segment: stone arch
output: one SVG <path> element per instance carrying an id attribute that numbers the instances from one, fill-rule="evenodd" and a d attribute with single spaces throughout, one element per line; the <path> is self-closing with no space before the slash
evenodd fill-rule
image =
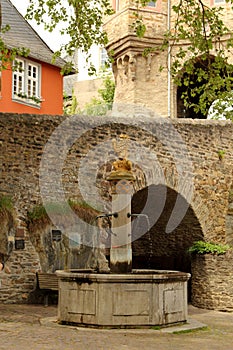
<path id="1" fill-rule="evenodd" d="M 209 59 L 205 59 L 205 60 L 201 57 L 197 57 L 194 65 L 196 69 L 196 70 L 193 74 L 188 73 L 185 69 L 185 63 L 184 66 L 183 71 L 179 72 L 182 76 L 181 82 L 182 82 L 181 86 L 177 86 L 177 117 L 180 118 L 204 119 L 208 118 L 207 117 L 207 113 L 205 116 L 201 111 L 196 112 L 192 106 L 188 107 L 188 108 L 184 106 L 184 103 L 182 99 L 182 93 L 187 90 L 187 87 L 190 91 L 190 93 L 189 98 L 191 103 L 194 102 L 192 103 L 198 104 L 199 99 L 199 95 L 192 96 L 191 93 L 192 88 L 203 85 L 208 78 L 203 77 L 201 81 L 197 81 L 196 71 L 201 67 L 206 67 L 206 70 L 208 70 L 209 61 L 210 59 L 211 64 L 213 63 L 215 59 L 215 55 L 210 55 Z M 188 87 L 183 83 L 185 78 L 185 77 L 189 76 L 192 77 L 193 84 L 189 85 Z M 208 110 L 214 101 L 214 100 L 213 101 L 209 103 Z"/>
<path id="2" fill-rule="evenodd" d="M 161 182 L 155 182 L 155 172 L 159 178 L 158 173 L 162 171 L 163 173 L 160 177 L 164 176 L 164 180 L 166 187 L 171 189 L 181 196 L 185 201 L 186 199 L 187 206 L 191 208 L 195 214 L 200 224 L 203 234 L 204 239 L 208 231 L 210 219 L 210 214 L 208 208 L 206 207 L 197 191 L 195 190 L 195 186 L 193 186 L 193 193 L 190 200 L 189 199 L 189 186 L 183 178 L 182 180 L 177 172 L 176 166 L 171 164 L 170 166 L 165 168 L 166 169 L 161 169 L 155 168 L 152 173 L 147 174 L 146 181 L 146 186 L 157 185 L 161 185 Z M 142 191 L 143 187 L 142 186 L 137 189 Z M 194 182 L 194 179 L 189 180 Z M 174 209 L 175 201 L 173 207 Z"/>
<path id="3" fill-rule="evenodd" d="M 149 220 L 153 222 L 153 215 L 157 216 L 157 213 L 160 209 L 160 194 L 166 189 L 166 200 L 157 221 L 153 224 L 149 231 L 140 236 L 140 232 L 145 232 L 145 226 L 147 223 L 144 217 L 132 222 L 132 233 L 133 241 L 132 246 L 133 254 L 132 263 L 134 269 L 161 269 L 176 270 L 191 273 L 191 256 L 188 252 L 188 248 L 196 241 L 200 240 L 204 240 L 204 233 L 200 222 L 191 205 L 189 205 L 186 213 L 180 224 L 170 233 L 166 233 L 166 226 L 176 201 L 178 193 L 173 189 L 164 185 L 151 185 L 142 189 L 135 193 L 132 199 L 132 214 L 139 214 L 143 211 L 147 198 L 148 191 L 154 191 L 155 197 L 154 201 L 151 203 L 148 214 Z M 189 297 L 191 297 L 191 281 L 189 284 Z M 186 204 L 186 199 L 182 197 L 183 202 Z"/>
<path id="4" fill-rule="evenodd" d="M 141 236 L 139 232 L 143 232 L 146 222 L 142 219 L 140 225 L 140 220 L 135 224 L 132 225 L 132 230 L 134 242 L 133 243 L 134 261 L 135 267 L 145 268 L 147 267 L 169 269 L 183 269 L 188 270 L 189 266 L 184 265 L 183 260 L 188 258 L 187 250 L 193 243 L 195 241 L 204 239 L 204 235 L 201 224 L 192 207 L 189 205 L 187 212 L 179 225 L 170 233 L 166 233 L 166 225 L 168 221 L 175 203 L 178 193 L 174 190 L 164 185 L 151 185 L 135 193 L 132 199 L 132 213 L 137 214 L 142 212 L 147 200 L 148 191 L 153 191 L 155 198 L 146 214 L 148 215 L 151 224 L 153 221 L 153 216 L 157 214 L 161 207 L 160 203 L 161 195 L 165 189 L 166 191 L 166 199 L 159 216 L 148 232 Z M 185 198 L 182 198 L 185 204 Z"/>

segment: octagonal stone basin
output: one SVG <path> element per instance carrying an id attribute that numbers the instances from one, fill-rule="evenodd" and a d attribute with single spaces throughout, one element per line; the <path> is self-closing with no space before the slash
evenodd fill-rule
<path id="1" fill-rule="evenodd" d="M 158 270 L 133 270 L 132 273 L 126 274 L 97 273 L 92 270 L 59 270 L 55 272 L 58 276 L 59 286 L 58 322 L 62 324 L 73 324 L 83 326 L 101 327 L 124 328 L 143 327 L 162 326 L 187 322 L 187 282 L 191 274 L 176 271 Z"/>

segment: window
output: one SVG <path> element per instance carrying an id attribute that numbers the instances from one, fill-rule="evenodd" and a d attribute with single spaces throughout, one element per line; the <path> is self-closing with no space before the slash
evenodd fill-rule
<path id="1" fill-rule="evenodd" d="M 211 6 L 225 4 L 225 0 L 210 0 L 210 4 Z"/>
<path id="2" fill-rule="evenodd" d="M 41 69 L 40 65 L 28 60 L 18 59 L 15 62 L 15 69 L 13 72 L 13 86 L 12 99 L 23 102 L 28 104 L 32 104 L 37 106 L 41 103 L 40 90 L 40 83 Z"/>
<path id="3" fill-rule="evenodd" d="M 106 69 L 110 68 L 109 65 L 109 60 L 107 52 L 105 48 L 101 48 L 100 51 L 100 69 L 104 69 L 108 68 Z"/>
<path id="4" fill-rule="evenodd" d="M 147 5 L 149 7 L 155 7 L 156 5 L 156 1 L 149 1 Z"/>

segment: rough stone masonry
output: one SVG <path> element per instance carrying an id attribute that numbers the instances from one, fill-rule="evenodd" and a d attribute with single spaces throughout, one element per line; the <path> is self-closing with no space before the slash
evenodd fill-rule
<path id="1" fill-rule="evenodd" d="M 35 287 L 35 272 L 41 268 L 42 263 L 36 246 L 37 242 L 31 240 L 27 228 L 27 212 L 42 203 L 39 175 L 41 160 L 50 136 L 66 121 L 63 137 L 55 137 L 55 143 L 60 147 L 54 157 L 59 158 L 65 149 L 64 162 L 61 172 L 62 188 L 65 198 L 76 200 L 86 192 L 94 205 L 96 193 L 93 189 L 100 189 L 107 184 L 99 169 L 103 169 L 105 163 L 115 158 L 114 152 L 111 146 L 112 139 L 123 133 L 129 135 L 131 142 L 131 149 L 134 159 L 133 164 L 137 166 L 137 156 L 144 158 L 138 160 L 138 164 L 145 177 L 145 183 L 138 181 L 137 193 L 154 185 L 158 186 L 160 178 L 165 180 L 163 186 L 174 193 L 186 193 L 184 188 L 188 180 L 192 178 L 193 192 L 188 205 L 193 214 L 189 218 L 187 226 L 184 232 L 178 232 L 177 237 L 173 242 L 179 242 L 182 235 L 182 242 L 189 241 L 190 237 L 195 235 L 192 225 L 192 220 L 198 223 L 198 230 L 203 239 L 226 243 L 233 243 L 233 234 L 231 229 L 232 213 L 230 200 L 233 189 L 232 181 L 233 157 L 233 124 L 228 121 L 217 121 L 180 119 L 150 118 L 142 115 L 122 117 L 98 117 L 74 116 L 70 117 L 54 116 L 0 114 L 0 157 L 1 161 L 0 172 L 0 194 L 11 196 L 15 212 L 16 222 L 14 229 L 10 235 L 23 237 L 25 244 L 24 250 L 12 250 L 8 262 L 9 267 L 11 272 L 2 274 L 3 284 L 0 300 L 10 302 L 27 301 L 30 293 Z M 51 161 L 52 168 L 49 173 L 48 186 L 53 187 L 53 182 L 51 178 L 57 179 L 56 159 Z M 80 167 L 84 167 L 86 159 L 88 164 L 85 179 L 81 184 L 79 177 Z M 174 253 L 177 243 L 172 243 L 170 248 Z M 165 240 L 167 236 L 162 231 Z M 137 247 L 142 250 L 142 245 Z M 182 147 L 185 147 L 185 155 Z M 181 177 L 187 181 L 181 181 Z M 107 209 L 102 206 L 101 210 Z M 4 234 L 9 235 L 9 231 Z"/>

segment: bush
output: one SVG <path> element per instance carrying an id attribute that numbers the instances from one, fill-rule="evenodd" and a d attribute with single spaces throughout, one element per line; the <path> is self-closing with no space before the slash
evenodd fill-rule
<path id="1" fill-rule="evenodd" d="M 196 241 L 188 250 L 189 253 L 196 254 L 218 254 L 216 255 L 224 254 L 229 250 L 232 248 L 228 245 L 225 245 L 217 243 L 200 241 Z"/>

